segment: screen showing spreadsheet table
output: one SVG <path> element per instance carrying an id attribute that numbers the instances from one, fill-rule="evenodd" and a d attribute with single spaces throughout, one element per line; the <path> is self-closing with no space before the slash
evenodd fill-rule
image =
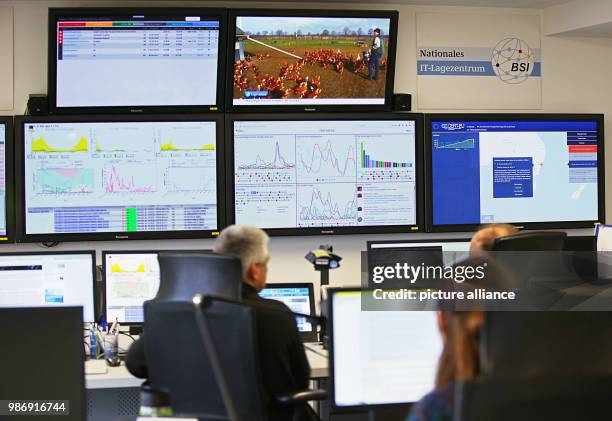
<path id="1" fill-rule="evenodd" d="M 431 136 L 433 220 L 434 225 L 575 221 L 594 221 L 598 219 L 598 121 L 508 121 L 494 120 L 472 121 L 431 121 Z"/>
<path id="2" fill-rule="evenodd" d="M 289 228 L 414 225 L 416 221 L 416 184 L 415 121 L 407 120 L 327 120 L 298 120 L 292 121 L 234 121 L 234 159 L 235 219 L 237 223 L 254 225 L 263 228 Z"/>
<path id="3" fill-rule="evenodd" d="M 146 15 L 107 16 L 84 12 L 82 16 L 56 17 L 56 107 L 171 106 L 198 106 L 215 105 L 217 100 L 220 18 L 216 17 L 194 15 L 154 16 Z"/>
<path id="4" fill-rule="evenodd" d="M 164 232 L 211 230 L 217 229 L 217 200 L 216 123 L 209 121 L 159 122 L 24 122 L 25 232 L 29 234 Z"/>

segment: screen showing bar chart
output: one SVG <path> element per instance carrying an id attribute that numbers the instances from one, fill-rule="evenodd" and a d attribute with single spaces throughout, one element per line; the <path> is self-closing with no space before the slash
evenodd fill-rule
<path id="1" fill-rule="evenodd" d="M 408 120 L 302 121 L 234 121 L 234 155 L 235 219 L 237 223 L 256 225 L 263 228 L 302 228 L 368 226 L 412 225 L 416 224 L 415 139 L 415 122 Z"/>
<path id="2" fill-rule="evenodd" d="M 26 234 L 154 232 L 204 230 L 215 230 L 217 226 L 217 194 L 216 123 L 208 121 L 164 122 L 23 122 L 24 138 L 25 212 Z"/>

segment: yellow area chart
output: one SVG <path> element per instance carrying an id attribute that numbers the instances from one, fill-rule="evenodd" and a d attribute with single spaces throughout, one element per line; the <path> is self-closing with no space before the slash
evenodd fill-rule
<path id="1" fill-rule="evenodd" d="M 161 144 L 160 149 L 162 151 L 186 151 L 209 150 L 215 150 L 215 145 L 211 144 L 205 144 L 201 146 L 197 147 L 179 147 L 175 146 L 173 142 L 171 140 L 169 143 L 165 143 Z"/>
<path id="2" fill-rule="evenodd" d="M 48 145 L 44 138 L 41 137 L 32 141 L 32 152 L 35 153 L 58 152 L 66 153 L 69 152 L 89 152 L 89 143 L 86 138 L 82 137 L 78 140 L 72 148 L 65 149 L 52 147 L 53 146 Z"/>
<path id="3" fill-rule="evenodd" d="M 131 270 L 123 268 L 120 264 L 112 264 L 111 267 L 111 272 L 114 273 L 144 273 L 145 271 L 145 264 L 141 262 L 136 268 Z"/>

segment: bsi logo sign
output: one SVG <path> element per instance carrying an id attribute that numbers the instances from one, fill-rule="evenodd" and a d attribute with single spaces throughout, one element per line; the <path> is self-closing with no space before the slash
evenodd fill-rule
<path id="1" fill-rule="evenodd" d="M 517 38 L 506 38 L 498 42 L 492 51 L 491 60 L 494 73 L 503 82 L 511 84 L 518 84 L 527 80 L 531 75 L 534 69 L 535 63 L 534 55 L 530 47 L 524 40 Z"/>

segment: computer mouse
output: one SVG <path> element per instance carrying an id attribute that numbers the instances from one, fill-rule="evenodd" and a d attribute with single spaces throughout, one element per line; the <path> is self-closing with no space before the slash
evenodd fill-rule
<path id="1" fill-rule="evenodd" d="M 111 357 L 106 359 L 107 364 L 112 367 L 116 367 L 120 365 L 121 363 L 121 359 L 117 356 L 113 356 Z"/>

